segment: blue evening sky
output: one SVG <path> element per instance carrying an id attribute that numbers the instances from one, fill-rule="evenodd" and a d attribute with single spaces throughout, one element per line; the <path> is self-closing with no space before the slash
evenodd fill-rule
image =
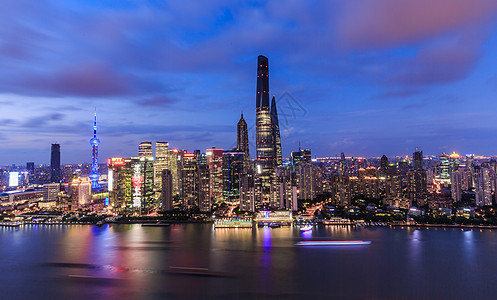
<path id="1" fill-rule="evenodd" d="M 93 112 L 97 106 L 101 161 L 114 156 L 136 156 L 139 141 L 168 141 L 171 147 L 190 150 L 214 147 L 228 149 L 236 143 L 236 124 L 242 111 L 251 129 L 251 144 L 254 144 L 256 66 L 258 54 L 269 57 L 270 77 L 270 94 L 277 98 L 284 156 L 297 149 L 299 143 L 320 157 L 343 153 L 354 156 L 409 155 L 418 145 L 427 154 L 439 154 L 443 151 L 486 155 L 497 154 L 497 0 L 448 0 L 249 1 L 215 0 L 150 1 L 102 0 L 83 1 L 17 0 L 2 3 L 0 14 L 0 164 L 49 163 L 50 143 L 61 143 L 62 163 L 90 162 Z"/>

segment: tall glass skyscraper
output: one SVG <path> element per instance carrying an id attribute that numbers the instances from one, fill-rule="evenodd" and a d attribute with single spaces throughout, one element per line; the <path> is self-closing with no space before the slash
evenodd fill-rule
<path id="1" fill-rule="evenodd" d="M 60 158 L 60 144 L 52 144 L 51 147 L 51 161 L 50 178 L 51 182 L 58 183 L 61 181 L 61 177 Z"/>
<path id="2" fill-rule="evenodd" d="M 269 97 L 268 59 L 264 56 L 260 55 L 258 58 L 257 77 L 256 100 L 256 173 L 259 178 L 260 186 L 260 200 L 264 204 L 269 203 L 270 195 L 271 176 L 274 171 L 275 163 L 274 138 L 270 112 Z"/>

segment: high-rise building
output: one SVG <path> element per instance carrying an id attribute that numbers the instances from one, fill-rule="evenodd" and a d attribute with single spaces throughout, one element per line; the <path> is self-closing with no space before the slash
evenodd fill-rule
<path id="1" fill-rule="evenodd" d="M 261 199 L 259 200 L 264 204 L 269 204 L 271 179 L 274 170 L 275 162 L 274 140 L 273 131 L 271 120 L 269 97 L 269 82 L 268 59 L 261 55 L 258 58 L 257 77 L 256 100 L 256 174 L 258 178 Z"/>
<path id="2" fill-rule="evenodd" d="M 487 206 L 492 205 L 492 201 L 491 178 L 492 178 L 491 169 L 483 167 L 475 167 L 475 180 L 476 204 L 478 206 Z"/>
<path id="3" fill-rule="evenodd" d="M 451 173 L 451 195 L 454 202 L 460 202 L 462 198 L 462 178 L 460 170 Z"/>
<path id="4" fill-rule="evenodd" d="M 198 207 L 200 212 L 210 212 L 212 204 L 210 196 L 210 181 L 209 168 L 207 164 L 199 164 L 198 167 Z"/>
<path id="5" fill-rule="evenodd" d="M 279 203 L 279 207 L 277 208 L 298 211 L 298 194 L 297 175 L 295 171 L 293 171 L 291 167 L 287 166 L 281 166 L 276 169 L 276 173 L 275 180 L 271 188 L 276 191 L 271 195 L 276 198 L 271 202 Z"/>
<path id="6" fill-rule="evenodd" d="M 239 121 L 237 125 L 237 149 L 243 152 L 244 154 L 244 162 L 245 168 L 248 168 L 250 163 L 249 147 L 248 134 L 247 124 L 243 117 L 243 112 Z"/>
<path id="7" fill-rule="evenodd" d="M 132 204 L 133 185 L 131 167 L 131 159 L 119 158 L 108 158 L 108 183 L 109 203 L 109 207 L 116 212 L 121 213 L 131 212 Z"/>
<path id="8" fill-rule="evenodd" d="M 239 202 L 240 194 L 240 178 L 244 171 L 244 152 L 237 149 L 232 150 L 223 152 L 223 195 L 224 201 L 229 203 L 234 204 Z"/>
<path id="9" fill-rule="evenodd" d="M 156 192 L 155 195 L 156 199 L 160 199 L 162 191 L 163 171 L 168 168 L 168 163 L 167 159 L 168 153 L 168 142 L 161 142 L 157 141 L 155 144 L 155 150 L 154 173 L 154 183 Z"/>
<path id="10" fill-rule="evenodd" d="M 207 164 L 209 168 L 210 184 L 210 197 L 214 202 L 218 203 L 223 200 L 223 149 L 217 149 L 214 147 L 206 150 L 207 160 Z"/>
<path id="11" fill-rule="evenodd" d="M 60 190 L 60 184 L 58 183 L 52 183 L 48 184 L 44 184 L 43 187 L 43 201 L 46 202 L 56 201 L 57 199 L 57 195 L 59 194 Z"/>
<path id="12" fill-rule="evenodd" d="M 447 154 L 443 153 L 439 157 L 439 163 L 438 168 L 437 177 L 441 185 L 448 186 L 450 183 L 450 164 L 449 157 Z"/>
<path id="13" fill-rule="evenodd" d="M 277 167 L 282 165 L 282 154 L 281 141 L 279 125 L 277 110 L 275 98 L 273 95 L 270 110 L 271 121 L 273 133 L 274 148 L 274 152 L 275 166 Z"/>
<path id="14" fill-rule="evenodd" d="M 173 192 L 173 196 L 175 196 L 179 195 L 180 176 L 181 176 L 180 172 L 181 162 L 182 157 L 181 156 L 183 152 L 182 150 L 173 149 L 169 149 L 167 153 L 166 161 L 167 167 L 165 167 L 171 171 L 172 179 Z"/>
<path id="15" fill-rule="evenodd" d="M 340 162 L 340 172 L 342 176 L 345 175 L 346 175 L 347 164 L 346 159 L 344 152 L 341 153 Z"/>
<path id="16" fill-rule="evenodd" d="M 303 164 L 312 162 L 311 151 L 310 149 L 301 149 L 299 146 L 299 151 L 291 152 L 291 162 L 294 169 L 298 169 L 295 167 L 298 167 L 301 163 Z"/>
<path id="17" fill-rule="evenodd" d="M 150 142 L 142 142 L 139 144 L 138 155 L 139 157 L 152 158 L 153 160 L 152 143 Z"/>
<path id="18" fill-rule="evenodd" d="M 91 182 L 89 178 L 74 178 L 69 182 L 68 187 L 69 194 L 71 195 L 72 201 L 72 209 L 86 208 L 90 207 L 91 203 Z"/>
<path id="19" fill-rule="evenodd" d="M 35 167 L 34 166 L 34 162 L 27 162 L 26 165 L 26 169 L 29 173 L 30 175 L 34 174 Z"/>
<path id="20" fill-rule="evenodd" d="M 162 208 L 163 211 L 171 211 L 173 208 L 172 195 L 173 191 L 172 180 L 172 175 L 171 171 L 167 169 L 163 169 L 162 172 L 161 194 Z"/>
<path id="21" fill-rule="evenodd" d="M 95 111 L 94 117 L 93 132 L 93 136 L 90 140 L 90 144 L 92 148 L 92 168 L 89 177 L 91 181 L 92 189 L 94 190 L 98 190 L 99 188 L 99 184 L 98 182 L 100 178 L 99 168 L 98 161 L 98 147 L 100 143 L 100 141 L 97 137 L 97 121 L 96 108 Z"/>
<path id="22" fill-rule="evenodd" d="M 182 162 L 180 184 L 180 196 L 182 200 L 182 206 L 184 210 L 191 210 L 198 207 L 198 189 L 199 185 L 198 176 L 198 167 L 197 160 L 195 154 L 191 153 L 183 153 L 182 158 Z"/>
<path id="23" fill-rule="evenodd" d="M 60 144 L 52 144 L 51 149 L 51 158 L 50 181 L 54 183 L 58 183 L 61 181 L 61 177 L 60 156 Z"/>
<path id="24" fill-rule="evenodd" d="M 253 168 L 249 168 L 240 178 L 240 211 L 247 211 L 254 212 L 255 210 L 256 194 Z"/>
<path id="25" fill-rule="evenodd" d="M 422 170 L 423 168 L 423 151 L 421 151 L 417 146 L 413 154 L 413 160 L 414 164 L 413 166 L 414 170 Z"/>
<path id="26" fill-rule="evenodd" d="M 130 165 L 132 188 L 131 194 L 132 196 L 132 203 L 126 203 L 127 208 L 130 212 L 144 214 L 150 213 L 158 207 L 157 203 L 154 198 L 154 180 L 153 157 L 149 156 L 142 157 L 136 157 L 130 158 Z"/>
<path id="27" fill-rule="evenodd" d="M 297 173 L 298 179 L 299 193 L 298 198 L 304 200 L 313 200 L 319 192 L 319 176 L 320 174 L 315 164 L 311 163 L 301 163 L 298 168 Z"/>
<path id="28" fill-rule="evenodd" d="M 409 196 L 410 202 L 412 205 L 419 206 L 426 204 L 427 196 L 427 175 L 425 170 L 421 169 L 416 169 L 414 170 L 410 170 L 407 174 L 407 181 L 408 187 L 407 185 Z"/>

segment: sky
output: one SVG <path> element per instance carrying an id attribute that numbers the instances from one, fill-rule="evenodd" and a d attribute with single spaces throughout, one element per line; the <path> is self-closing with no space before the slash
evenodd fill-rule
<path id="1" fill-rule="evenodd" d="M 168 141 L 171 148 L 193 150 L 213 147 L 231 149 L 236 143 L 236 125 L 242 112 L 248 124 L 253 157 L 257 55 L 269 57 L 270 95 L 276 97 L 280 120 L 283 154 L 285 158 L 300 145 L 319 157 L 344 153 L 349 156 L 411 155 L 415 147 L 421 147 L 425 154 L 435 155 L 445 152 L 472 153 L 484 155 L 497 154 L 497 0 L 426 0 L 272 1 L 194 0 L 171 1 L 83 0 L 75 1 L 17 0 L 2 3 L 0 17 L 0 164 L 49 163 L 51 143 L 61 143 L 61 163 L 90 162 L 93 113 L 97 108 L 100 159 L 136 156 L 141 141 Z"/>

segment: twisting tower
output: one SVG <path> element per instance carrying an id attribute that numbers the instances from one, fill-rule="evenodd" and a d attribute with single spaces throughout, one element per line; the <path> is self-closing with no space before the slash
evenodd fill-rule
<path id="1" fill-rule="evenodd" d="M 98 162 L 98 147 L 100 143 L 100 141 L 97 137 L 97 122 L 96 107 L 95 110 L 94 118 L 93 133 L 93 137 L 94 138 L 90 139 L 90 144 L 92 148 L 92 170 L 90 174 L 89 173 L 89 177 L 92 183 L 92 190 L 98 190 L 99 186 L 98 181 L 100 177 Z"/>

